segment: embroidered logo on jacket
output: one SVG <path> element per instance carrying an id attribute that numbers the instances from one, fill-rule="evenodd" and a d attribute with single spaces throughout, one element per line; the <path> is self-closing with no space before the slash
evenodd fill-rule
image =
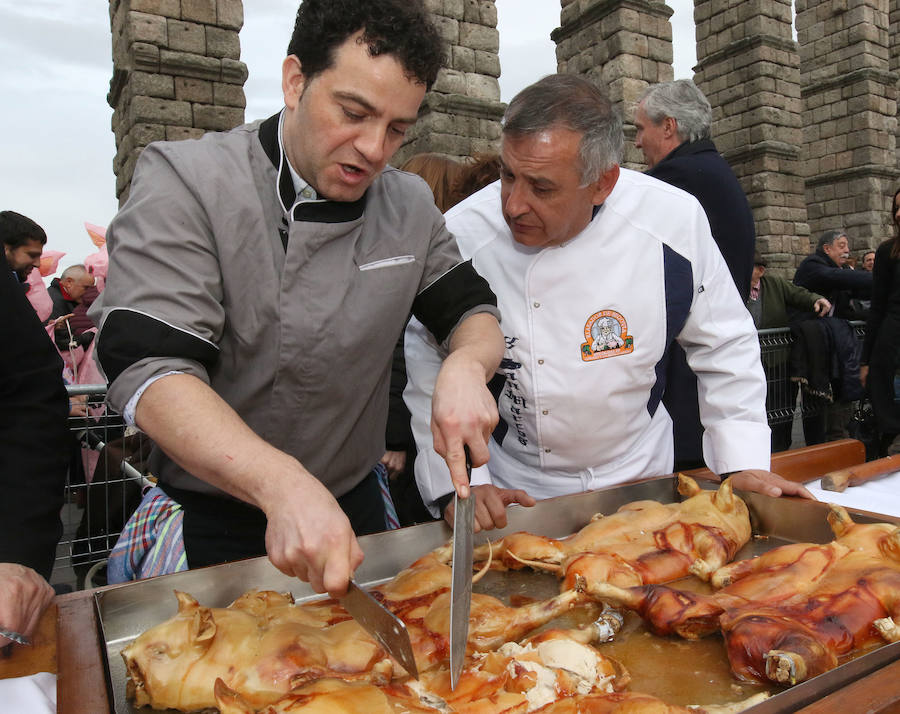
<path id="1" fill-rule="evenodd" d="M 627 323 L 621 314 L 612 310 L 602 310 L 590 316 L 585 325 L 584 332 L 585 341 L 581 346 L 581 357 L 583 361 L 592 361 L 629 353 L 633 351 L 633 337 L 627 334 Z"/>

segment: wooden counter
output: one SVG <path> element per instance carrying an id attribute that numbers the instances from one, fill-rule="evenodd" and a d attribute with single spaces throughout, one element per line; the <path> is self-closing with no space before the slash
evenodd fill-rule
<path id="1" fill-rule="evenodd" d="M 0 659 L 0 678 L 20 676 L 43 671 L 57 673 L 58 713 L 63 714 L 111 714 L 110 703 L 103 659 L 104 646 L 100 638 L 93 597 L 95 590 L 60 595 L 44 615 L 30 647 L 14 646 L 9 657 Z M 894 662 L 801 710 L 802 714 L 820 714 L 862 712 L 886 714 L 900 711 L 900 662 Z M 785 452 L 773 456 L 773 470 L 794 481 L 807 481 L 837 468 L 844 468 L 864 461 L 864 449 L 860 442 L 852 440 L 841 441 Z M 702 478 L 703 470 L 694 473 Z"/>

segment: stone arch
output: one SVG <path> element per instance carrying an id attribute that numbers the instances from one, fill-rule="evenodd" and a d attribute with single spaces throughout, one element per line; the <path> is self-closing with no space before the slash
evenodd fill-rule
<path id="1" fill-rule="evenodd" d="M 839 223 L 850 232 L 857 250 L 874 245 L 890 233 L 887 205 L 897 182 L 897 73 L 900 68 L 900 0 L 796 0 L 797 42 L 792 37 L 792 0 L 694 0 L 697 58 L 694 78 L 714 107 L 713 138 L 738 175 L 754 211 L 759 247 L 785 275 L 809 252 L 809 236 Z M 151 140 L 185 138 L 235 126 L 244 120 L 246 67 L 241 61 L 238 33 L 244 21 L 242 0 L 110 0 L 114 69 L 109 93 L 117 150 L 114 166 L 118 197 L 124 202 L 138 153 Z M 419 152 L 432 151 L 459 157 L 494 149 L 501 129 L 499 38 L 495 0 L 424 0 L 448 46 L 447 65 L 420 110 L 420 118 L 394 162 Z M 586 74 L 605 83 L 626 117 L 626 139 L 634 139 L 629 121 L 634 104 L 647 84 L 673 79 L 672 10 L 663 0 L 560 0 L 560 25 L 547 31 L 557 45 L 558 71 Z M 642 155 L 627 141 L 625 165 L 641 169 Z"/>

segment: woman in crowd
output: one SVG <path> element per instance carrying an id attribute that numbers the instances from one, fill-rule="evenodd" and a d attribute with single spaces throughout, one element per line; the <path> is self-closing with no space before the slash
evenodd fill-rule
<path id="1" fill-rule="evenodd" d="M 885 456 L 894 439 L 900 432 L 900 404 L 897 373 L 900 366 L 900 188 L 893 196 L 891 207 L 895 230 L 893 238 L 881 244 L 877 249 L 874 263 L 871 311 L 868 319 L 862 357 L 861 377 L 869 392 L 881 436 L 880 455 Z"/>

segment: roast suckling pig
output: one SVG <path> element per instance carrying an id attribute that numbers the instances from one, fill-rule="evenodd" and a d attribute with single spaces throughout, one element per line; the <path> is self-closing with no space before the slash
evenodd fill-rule
<path id="1" fill-rule="evenodd" d="M 425 712 L 448 714 L 524 714 L 531 712 L 550 714 L 734 714 L 766 697 L 762 694 L 734 705 L 704 708 L 672 706 L 650 695 L 624 691 L 630 676 L 618 663 L 602 655 L 589 644 L 593 635 L 590 627 L 579 630 L 547 630 L 519 644 L 507 643 L 494 652 L 475 654 L 463 670 L 456 690 L 451 690 L 449 671 L 445 666 L 424 672 L 420 681 L 405 680 L 379 686 L 366 682 L 350 682 L 338 679 L 321 679 L 301 687 L 261 710 L 255 708 L 220 680 L 216 682 L 215 693 L 221 714 L 285 714 L 296 712 L 307 714 L 417 714 Z"/>
<path id="2" fill-rule="evenodd" d="M 295 605 L 290 595 L 268 592 L 249 592 L 226 608 L 205 608 L 187 594 L 177 592 L 179 611 L 169 620 L 146 631 L 122 651 L 128 674 L 128 696 L 140 705 L 189 711 L 216 705 L 213 689 L 217 677 L 253 706 L 263 706 L 310 681 L 329 677 L 383 683 L 406 674 L 333 599 Z M 423 557 L 372 593 L 407 624 L 420 673 L 449 659 L 449 567 L 442 562 L 444 547 Z M 585 594 L 573 590 L 517 608 L 506 606 L 491 596 L 475 593 L 472 598 L 468 652 L 490 651 L 517 639 L 576 606 L 591 601 Z"/>
<path id="3" fill-rule="evenodd" d="M 778 547 L 758 557 L 722 567 L 710 579 L 713 586 L 722 589 L 706 596 L 654 584 L 623 589 L 607 583 L 586 582 L 586 588 L 591 594 L 635 609 L 657 634 L 676 634 L 693 639 L 721 629 L 733 672 L 741 679 L 792 685 L 836 667 L 839 657 L 875 644 L 900 641 L 900 527 L 890 523 L 855 524 L 843 508 L 831 504 L 828 519 L 836 538 L 827 544 L 801 543 Z"/>
<path id="4" fill-rule="evenodd" d="M 678 490 L 686 499 L 680 503 L 664 504 L 654 501 L 637 501 L 624 505 L 615 513 L 607 516 L 597 515 L 580 531 L 566 538 L 553 539 L 524 532 L 509 535 L 491 544 L 475 548 L 475 560 L 487 560 L 491 553 L 498 567 L 516 568 L 529 567 L 558 573 L 563 579 L 562 590 L 574 589 L 576 577 L 581 576 L 589 582 L 608 582 L 621 587 L 664 582 L 693 574 L 705 580 L 718 568 L 729 562 L 750 537 L 751 528 L 747 506 L 733 491 L 730 480 L 725 480 L 716 491 L 705 491 L 691 478 L 678 474 Z"/>

